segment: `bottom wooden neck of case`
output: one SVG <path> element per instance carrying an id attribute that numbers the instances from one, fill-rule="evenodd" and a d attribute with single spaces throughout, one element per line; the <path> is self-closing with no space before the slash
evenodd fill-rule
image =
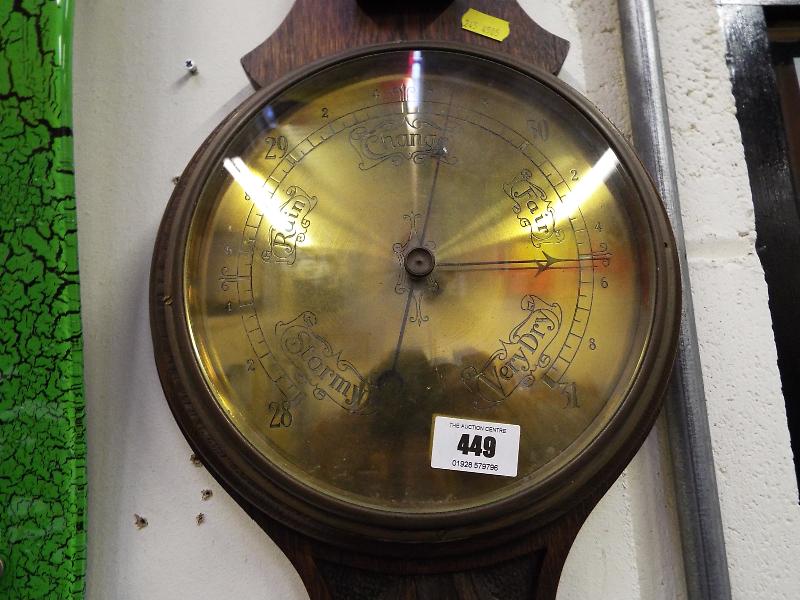
<path id="1" fill-rule="evenodd" d="M 583 505 L 551 524 L 502 547 L 467 556 L 420 559 L 381 557 L 329 547 L 283 526 L 260 513 L 248 511 L 286 555 L 298 571 L 312 600 L 555 600 L 561 571 L 571 546 L 591 508 Z"/>

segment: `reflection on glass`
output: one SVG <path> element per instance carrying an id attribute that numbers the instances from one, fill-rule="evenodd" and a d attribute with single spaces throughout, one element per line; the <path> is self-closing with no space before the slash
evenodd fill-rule
<path id="1" fill-rule="evenodd" d="M 192 224 L 185 264 L 188 314 L 199 361 L 220 407 L 251 445 L 291 477 L 330 497 L 385 511 L 439 513 L 483 505 L 532 488 L 575 459 L 608 423 L 628 390 L 652 323 L 653 247 L 639 235 L 648 225 L 632 182 L 603 136 L 561 96 L 525 75 L 477 58 L 441 51 L 397 52 L 356 59 L 321 72 L 271 98 L 269 119 L 262 110 L 230 140 L 218 176 L 207 181 Z M 518 477 L 512 478 L 430 468 L 431 423 L 436 414 L 521 425 Z M 417 272 L 407 261 L 410 254 L 434 257 L 434 269 Z"/>

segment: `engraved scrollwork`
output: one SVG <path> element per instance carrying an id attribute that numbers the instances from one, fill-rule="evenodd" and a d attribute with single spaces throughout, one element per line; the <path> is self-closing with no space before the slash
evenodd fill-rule
<path id="1" fill-rule="evenodd" d="M 420 326 L 425 322 L 429 321 L 429 316 L 423 313 L 422 306 L 422 296 L 419 292 L 415 292 L 412 296 L 415 306 L 415 314 L 409 317 L 410 322 Z"/>
<path id="2" fill-rule="evenodd" d="M 417 238 L 417 225 L 418 219 L 422 216 L 418 213 L 409 213 L 403 215 L 403 219 L 407 221 L 409 226 L 409 233 L 404 242 L 395 242 L 392 247 L 398 266 L 398 270 L 397 281 L 394 288 L 395 293 L 400 294 L 404 294 L 408 292 L 410 288 L 408 272 L 405 269 L 405 258 L 413 240 Z M 431 275 L 425 280 L 429 291 L 438 291 L 438 283 Z M 435 242 L 429 239 L 423 246 L 432 251 L 436 248 Z"/>
<path id="3" fill-rule="evenodd" d="M 360 158 L 359 166 L 360 170 L 368 170 L 388 160 L 397 167 L 405 160 L 418 164 L 436 156 L 441 163 L 455 164 L 458 159 L 448 153 L 448 139 L 445 133 L 451 131 L 452 127 L 446 130 L 431 120 L 420 117 L 410 118 L 410 115 L 399 115 L 382 120 L 373 126 L 361 125 L 354 127 L 349 136 L 350 143 Z"/>
<path id="4" fill-rule="evenodd" d="M 313 397 L 320 401 L 329 400 L 351 413 L 366 414 L 370 412 L 369 399 L 370 383 L 360 373 L 352 363 L 341 356 L 326 339 L 312 330 L 317 323 L 317 317 L 312 311 L 305 311 L 289 322 L 278 321 L 275 326 L 275 332 L 279 339 L 279 347 L 292 366 L 296 380 L 311 388 Z"/>
<path id="5" fill-rule="evenodd" d="M 393 243 L 393 251 L 399 266 L 398 276 L 398 280 L 395 286 L 395 293 L 402 294 L 408 291 L 408 287 L 406 287 L 407 275 L 403 267 L 406 253 L 412 241 L 417 235 L 417 225 L 418 219 L 422 216 L 418 213 L 409 213 L 403 215 L 403 219 L 408 222 L 409 231 L 406 241 Z"/>
<path id="6" fill-rule="evenodd" d="M 555 211 L 544 189 L 532 181 L 532 173 L 528 169 L 524 169 L 509 182 L 503 185 L 503 191 L 512 201 L 512 209 L 518 220 L 521 227 L 529 231 L 531 244 L 537 248 L 546 243 L 558 243 L 564 240 L 564 232 L 556 227 Z"/>
<path id="7" fill-rule="evenodd" d="M 405 267 L 406 256 L 413 245 L 412 243 L 417 237 L 417 224 L 421 215 L 417 213 L 403 214 L 403 219 L 408 222 L 409 232 L 405 241 L 394 243 L 392 248 L 398 265 L 397 280 L 394 289 L 395 293 L 400 295 L 411 294 L 410 299 L 414 304 L 414 312 L 408 316 L 408 321 L 421 327 L 425 323 L 429 321 L 429 317 L 423 309 L 423 300 L 426 295 L 438 292 L 439 288 L 438 282 L 432 274 L 412 284 L 411 278 Z M 422 246 L 432 251 L 437 247 L 434 241 L 428 240 Z"/>
<path id="8" fill-rule="evenodd" d="M 488 408 L 503 403 L 517 388 L 530 388 L 539 378 L 539 373 L 550 366 L 552 359 L 547 350 L 559 333 L 562 323 L 562 310 L 559 304 L 547 302 L 535 295 L 527 294 L 521 300 L 520 307 L 527 315 L 513 328 L 505 339 L 499 339 L 500 346 L 480 368 L 468 364 L 461 372 L 462 383 L 475 395 L 475 408 Z"/>
<path id="9" fill-rule="evenodd" d="M 271 223 L 269 228 L 267 246 L 261 253 L 261 257 L 264 261 L 278 264 L 291 265 L 295 263 L 297 252 L 297 245 L 305 241 L 308 228 L 312 225 L 308 216 L 317 204 L 317 197 L 309 194 L 298 186 L 290 186 L 286 191 L 288 198 L 279 208 L 277 222 Z"/>

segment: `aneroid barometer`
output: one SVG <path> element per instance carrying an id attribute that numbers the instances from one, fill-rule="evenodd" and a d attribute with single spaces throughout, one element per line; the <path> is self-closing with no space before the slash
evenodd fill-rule
<path id="1" fill-rule="evenodd" d="M 626 142 L 590 103 L 543 69 L 535 50 L 525 63 L 505 51 L 518 35 L 549 35 L 529 23 L 515 3 L 458 2 L 416 15 L 414 7 L 373 13 L 352 2 L 305 2 L 296 6 L 273 53 L 308 53 L 297 45 L 355 46 L 362 40 L 391 40 L 388 44 L 361 47 L 307 64 L 255 93 L 214 131 L 191 160 L 172 196 L 159 232 L 152 272 L 152 321 L 158 367 L 168 401 L 181 428 L 210 471 L 278 543 L 297 567 L 313 598 L 400 598 L 553 598 L 566 552 L 582 521 L 641 444 L 655 417 L 672 362 L 680 311 L 677 261 L 669 225 L 653 185 Z M 463 15 L 472 5 L 509 16 L 511 35 L 501 43 L 461 30 Z"/>

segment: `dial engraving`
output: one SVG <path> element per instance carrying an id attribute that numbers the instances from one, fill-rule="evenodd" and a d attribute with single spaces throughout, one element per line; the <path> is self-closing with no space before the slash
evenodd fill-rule
<path id="1" fill-rule="evenodd" d="M 354 127 L 351 132 L 348 139 L 360 158 L 359 167 L 363 170 L 371 169 L 387 160 L 397 167 L 404 160 L 410 160 L 416 164 L 440 155 L 444 161 L 454 165 L 457 161 L 456 157 L 445 153 L 448 142 L 445 130 L 434 122 L 423 118 L 412 118 L 407 114 L 380 121 L 374 125 Z"/>
<path id="2" fill-rule="evenodd" d="M 530 239 L 533 246 L 538 248 L 544 243 L 558 243 L 564 240 L 564 233 L 556 227 L 555 212 L 545 190 L 531 181 L 532 175 L 531 170 L 524 169 L 508 183 L 503 186 L 503 190 L 513 202 L 513 210 L 522 227 L 530 230 Z"/>
<path id="3" fill-rule="evenodd" d="M 268 236 L 268 245 L 261 253 L 261 257 L 264 261 L 279 264 L 293 265 L 296 259 L 297 246 L 305 241 L 307 231 L 311 224 L 309 216 L 317 203 L 317 196 L 311 196 L 298 186 L 292 186 L 286 190 L 288 199 L 280 206 L 277 217 L 270 226 Z"/>
<path id="4" fill-rule="evenodd" d="M 325 338 L 313 331 L 318 319 L 314 313 L 307 310 L 288 323 L 280 321 L 275 325 L 275 333 L 279 336 L 281 351 L 293 368 L 294 379 L 311 388 L 311 394 L 316 400 L 332 402 L 351 413 L 367 413 L 370 385 L 351 362 L 342 357 L 342 351 L 337 352 Z"/>
<path id="5" fill-rule="evenodd" d="M 639 202 L 641 181 L 603 131 L 549 84 L 527 74 L 457 51 L 384 51 L 333 66 L 265 95 L 220 136 L 194 197 L 186 235 L 181 296 L 195 362 L 213 403 L 237 437 L 246 441 L 247 460 L 269 472 L 283 490 L 298 484 L 317 506 L 333 503 L 342 511 L 366 509 L 388 515 L 446 515 L 485 507 L 546 489 L 555 494 L 558 477 L 583 481 L 596 466 L 581 458 L 609 428 L 614 415 L 639 410 L 630 397 L 656 328 L 663 270 L 658 263 L 662 245 L 646 234 L 653 230 L 652 209 Z M 430 468 L 431 421 L 437 413 L 520 426 L 520 452 L 516 478 Z"/>
<path id="6" fill-rule="evenodd" d="M 462 371 L 462 379 L 466 387 L 480 398 L 474 400 L 476 407 L 488 408 L 495 406 L 508 398 L 518 387 L 529 388 L 537 381 L 537 377 L 549 367 L 553 357 L 547 353 L 549 346 L 559 334 L 562 323 L 562 310 L 558 304 L 550 304 L 533 294 L 522 297 L 521 309 L 528 313 L 511 331 L 505 339 L 500 339 L 501 347 L 493 352 L 490 358 L 480 369 L 470 366 Z"/>

